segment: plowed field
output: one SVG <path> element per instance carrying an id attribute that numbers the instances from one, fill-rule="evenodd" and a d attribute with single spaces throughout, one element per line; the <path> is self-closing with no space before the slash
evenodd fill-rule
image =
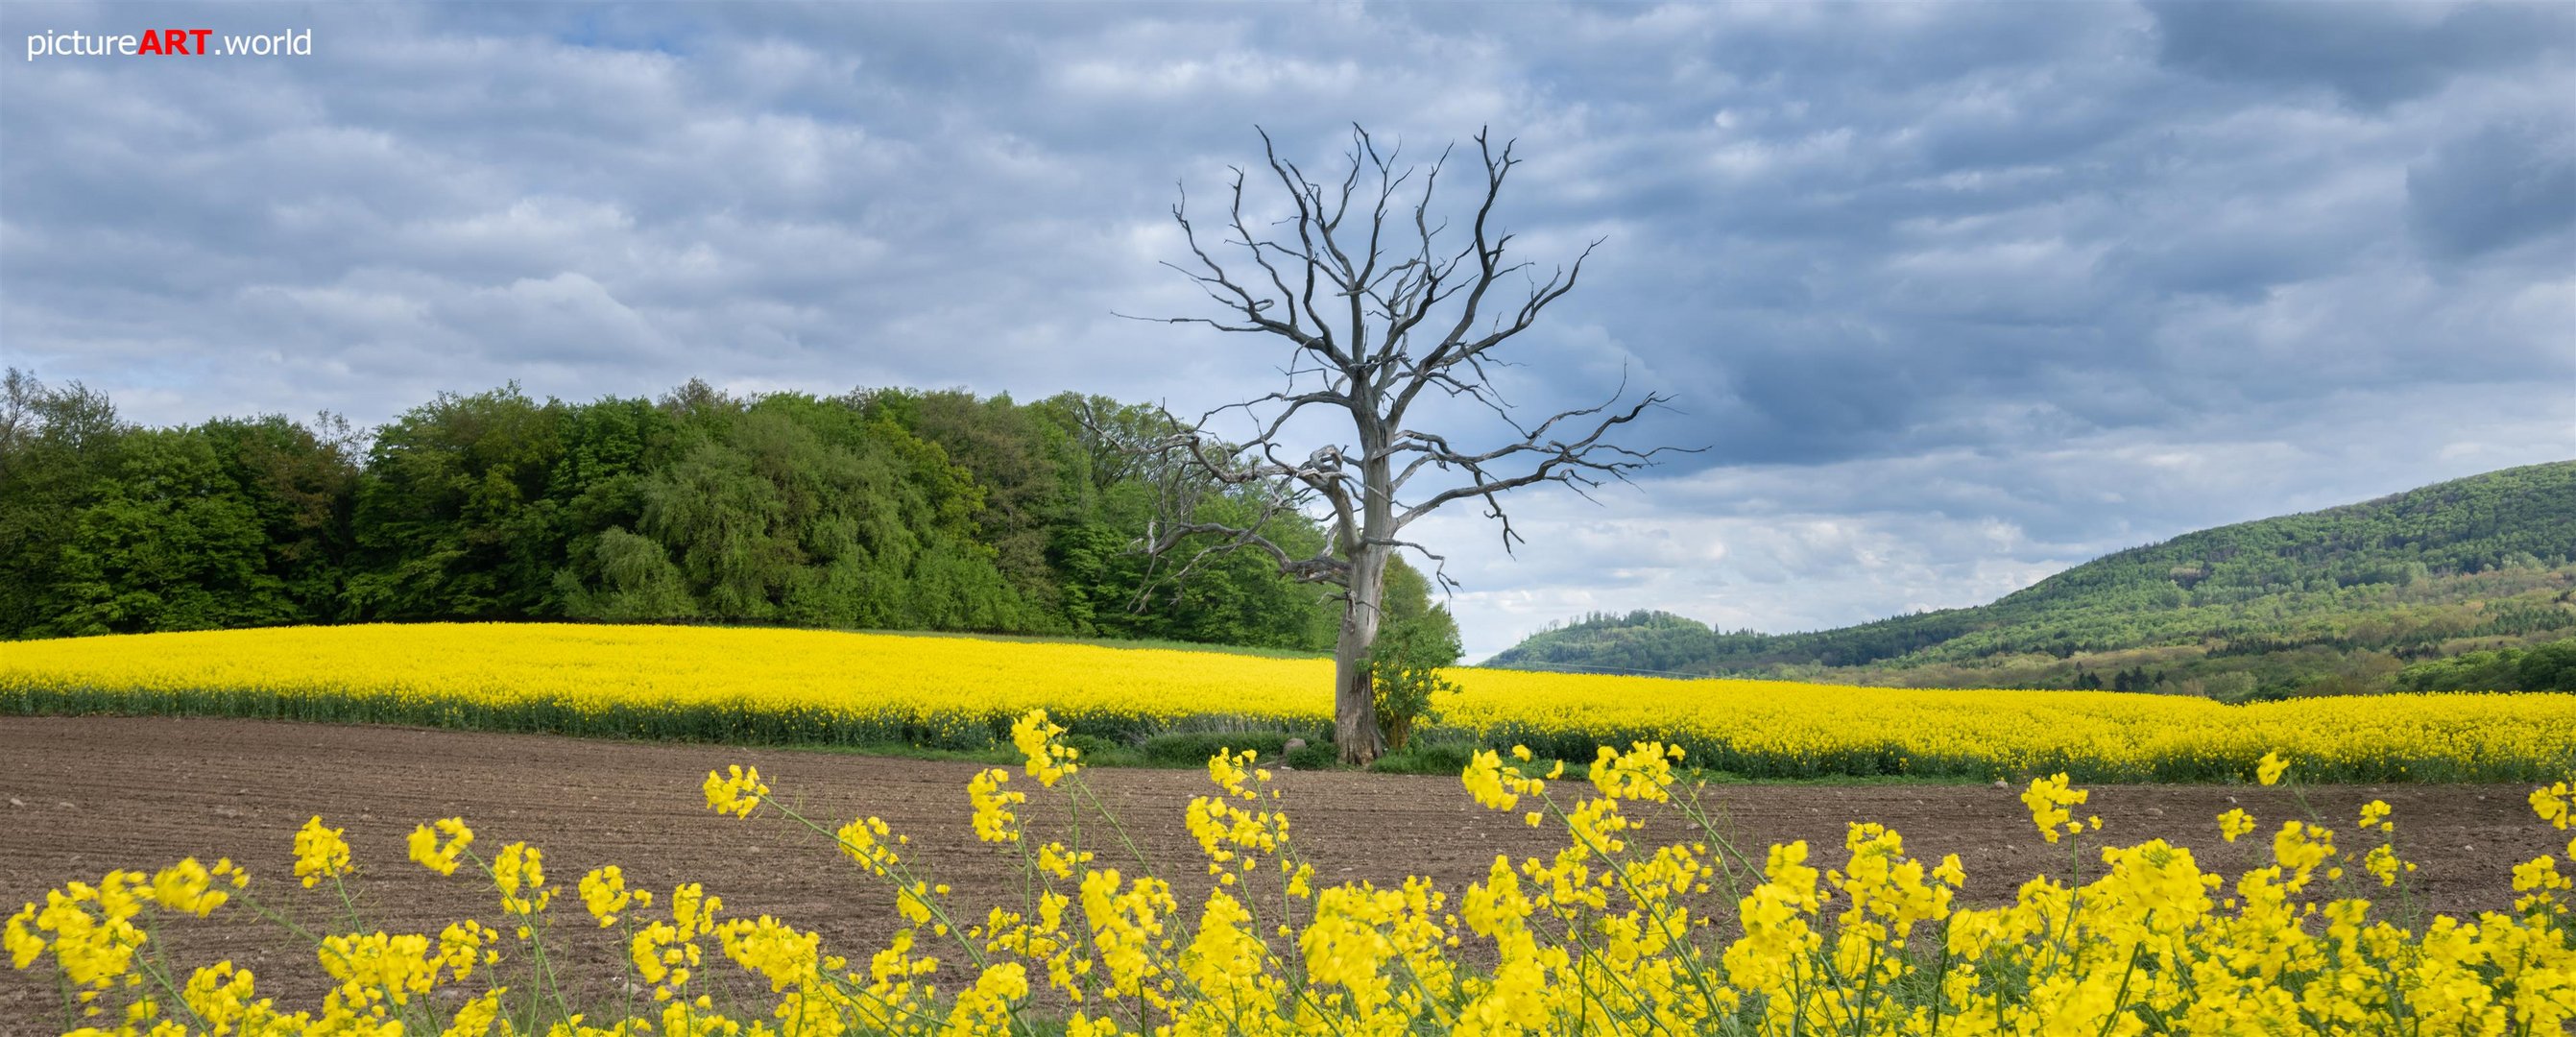
<path id="1" fill-rule="evenodd" d="M 465 875 L 443 880 L 407 862 L 403 840 L 417 822 L 462 814 L 487 854 L 516 839 L 543 847 L 550 881 L 563 886 L 554 914 L 587 959 L 615 953 L 583 912 L 571 884 L 596 865 L 621 864 L 631 885 L 666 891 L 676 882 L 702 881 L 732 915 L 770 914 L 824 932 L 828 948 L 863 962 L 895 921 L 891 894 L 858 874 L 820 837 L 764 816 L 746 823 L 707 812 L 697 785 L 710 767 L 755 764 L 778 792 L 827 823 L 872 813 L 913 836 L 912 859 L 930 864 L 970 913 L 1018 895 L 1014 860 L 973 840 L 963 785 L 978 765 L 778 750 L 213 719 L 0 717 L 0 912 L 65 881 L 119 868 L 155 869 L 183 856 L 227 856 L 250 865 L 265 896 L 319 925 L 332 925 L 338 905 L 290 878 L 292 832 L 314 814 L 345 830 L 365 874 L 353 884 L 369 928 L 431 932 L 461 916 L 498 920 L 485 889 Z M 1972 901 L 2002 901 L 2036 872 L 2066 873 L 2068 848 L 2041 843 L 2014 791 L 1985 785 L 1906 784 L 1858 786 L 1735 785 L 1711 790 L 1744 849 L 1805 838 L 1821 867 L 1839 864 L 1845 822 L 1875 819 L 1903 831 L 1914 856 L 1961 855 Z M 1476 807 L 1453 778 L 1312 772 L 1280 774 L 1303 851 L 1325 881 L 1429 875 L 1454 894 L 1483 875 L 1497 852 L 1520 856 L 1553 849 L 1548 833 Z M 2307 802 L 2347 839 L 2359 803 L 2387 799 L 2429 909 L 2457 913 L 2508 907 L 2513 863 L 2562 849 L 2565 837 L 2534 821 L 2521 786 L 2403 786 L 2310 788 Z M 2220 843 L 2213 816 L 2239 804 L 2271 827 L 2302 813 L 2287 790 L 2220 786 L 2099 786 L 2086 809 L 2105 818 L 2105 838 L 2127 843 L 2161 835 L 2194 848 L 2203 867 L 2234 874 L 2269 854 L 2265 836 Z M 1093 769 L 1088 775 L 1186 906 L 1204 889 L 1203 868 L 1179 821 L 1188 798 L 1210 788 L 1199 771 Z M 226 907 L 235 925 L 188 922 L 165 936 L 187 966 L 229 957 L 256 970 L 262 991 L 295 1008 L 315 1004 L 322 986 L 312 951 Z M 0 973 L 0 1037 L 48 1032 L 54 1020 L 50 978 Z M 1677 824 L 1659 820 L 1645 837 L 1684 838 Z M 1104 846 L 1101 863 L 1116 863 L 1125 851 Z M 578 972 L 615 976 L 603 960 Z"/>

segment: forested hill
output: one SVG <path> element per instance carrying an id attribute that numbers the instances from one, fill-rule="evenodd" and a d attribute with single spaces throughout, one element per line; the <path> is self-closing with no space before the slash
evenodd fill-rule
<path id="1" fill-rule="evenodd" d="M 1687 618 L 1659 613 L 1594 616 L 1540 633 L 1489 661 L 1494 666 L 1714 675 L 1759 674 L 1935 686 L 2111 687 L 2194 692 L 2230 697 L 2324 691 L 2361 691 L 2422 684 L 2422 674 L 2463 653 L 2504 653 L 2576 634 L 2576 460 L 2503 470 L 2342 507 L 2215 528 L 2120 552 L 2067 570 L 1988 605 L 1908 615 L 1836 630 L 1777 635 L 1719 632 Z"/>
<path id="2" fill-rule="evenodd" d="M 76 384 L 49 386 L 13 368 L 0 398 L 0 638 L 365 621 L 574 619 L 737 623 L 1146 638 L 1303 650 L 1328 649 L 1340 615 L 1315 586 L 1297 584 L 1252 551 L 1208 559 L 1182 577 L 1131 549 L 1169 499 L 1194 499 L 1200 521 L 1255 521 L 1259 506 L 1209 485 L 1193 496 L 1166 492 L 1190 483 L 1137 448 L 1167 432 L 1154 409 L 1070 394 L 1027 403 L 959 391 L 867 390 L 828 398 L 794 392 L 735 397 L 694 381 L 658 398 L 532 399 L 514 387 L 438 396 L 373 429 L 261 415 L 155 429 L 120 420 L 109 398 Z M 1293 551 L 1321 551 L 1323 532 L 1297 515 L 1273 517 L 1264 532 Z M 1393 610 L 1427 597 L 1411 572 Z"/>

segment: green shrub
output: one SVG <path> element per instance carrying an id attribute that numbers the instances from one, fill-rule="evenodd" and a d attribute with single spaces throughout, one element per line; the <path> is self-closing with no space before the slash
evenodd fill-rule
<path id="1" fill-rule="evenodd" d="M 1458 630 L 1444 609 L 1433 609 L 1424 614 L 1393 621 L 1381 632 L 1368 657 L 1378 722 L 1388 750 L 1403 750 L 1415 728 L 1438 722 L 1435 695 L 1458 692 L 1458 687 L 1441 676 L 1440 669 L 1455 665 L 1462 653 Z"/>
<path id="2" fill-rule="evenodd" d="M 1307 745 L 1287 752 L 1285 758 L 1286 764 L 1290 767 L 1301 770 L 1322 770 L 1335 768 L 1339 764 L 1337 748 L 1333 742 L 1325 740 L 1310 740 Z"/>
<path id="3" fill-rule="evenodd" d="M 2548 643 L 2533 648 L 2523 655 L 2516 668 L 2521 690 L 2576 692 L 2576 637 Z"/>
<path id="4" fill-rule="evenodd" d="M 1146 762 L 1156 765 L 1190 767 L 1204 765 L 1210 757 L 1225 751 L 1240 752 L 1247 749 L 1257 750 L 1260 760 L 1266 762 L 1278 759 L 1283 754 L 1285 742 L 1299 735 L 1283 731 L 1237 731 L 1233 732 L 1179 732 L 1157 735 L 1146 739 L 1140 748 Z"/>
<path id="5" fill-rule="evenodd" d="M 1074 733 L 1060 736 L 1060 742 L 1080 751 L 1083 762 L 1105 766 L 1130 766 L 1142 763 L 1144 758 L 1139 750 L 1121 742 L 1091 734 Z"/>
<path id="6" fill-rule="evenodd" d="M 2469 652 L 2455 657 L 2418 662 L 2404 667 L 2395 677 L 2394 686 L 2401 691 L 2475 691 L 2479 692 L 2523 690 L 2531 686 L 2521 680 L 2518 670 L 2525 653 L 2512 649 Z"/>
<path id="7" fill-rule="evenodd" d="M 1477 743 L 1442 739 L 1425 739 L 1412 742 L 1401 749 L 1391 751 L 1373 764 L 1371 770 L 1386 773 L 1457 776 L 1462 773 L 1481 747 Z"/>

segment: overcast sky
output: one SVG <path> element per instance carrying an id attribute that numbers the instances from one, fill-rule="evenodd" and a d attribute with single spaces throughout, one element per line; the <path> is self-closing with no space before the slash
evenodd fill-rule
<path id="1" fill-rule="evenodd" d="M 1491 525 L 1465 509 L 1416 528 L 1449 562 L 1472 657 L 1499 650 L 1543 623 L 1593 609 L 1661 608 L 1733 628 L 1794 631 L 1988 600 L 2090 557 L 2210 525 L 2347 502 L 2502 467 L 2576 455 L 2576 6 L 1970 4 L 1954 6 L 1319 5 L 65 5 L 13 2 L 0 11 L 0 347 L 8 364 L 104 390 L 143 423 L 326 409 L 378 423 L 442 390 L 477 391 L 514 379 L 535 396 L 655 395 L 693 376 L 738 391 L 961 386 L 1027 400 L 1070 389 L 1195 411 L 1274 388 L 1283 353 L 1265 342 L 1116 316 L 1211 313 L 1163 262 L 1184 256 L 1168 213 L 1180 187 L 1212 201 L 1229 166 L 1259 159 L 1258 124 L 1309 167 L 1330 169 L 1355 121 L 1422 161 L 1488 125 L 1520 149 L 1497 219 L 1543 268 L 1602 238 L 1580 287 L 1520 341 L 1503 387 L 1537 414 L 1628 389 L 1677 399 L 1629 441 L 1708 447 L 1590 503 L 1556 492 L 1515 502 L 1530 545 L 1508 560 Z M 309 57 L 21 57 L 28 34 L 173 28 L 312 33 Z"/>

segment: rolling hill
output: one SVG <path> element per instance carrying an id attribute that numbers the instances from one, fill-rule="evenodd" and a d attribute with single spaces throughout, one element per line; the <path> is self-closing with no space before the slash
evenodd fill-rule
<path id="1" fill-rule="evenodd" d="M 1789 634 L 1726 632 L 1668 613 L 1597 614 L 1541 632 L 1486 662 L 1496 667 L 1666 674 L 1790 677 L 1901 686 L 2105 688 L 2202 694 L 2233 700 L 2511 681 L 2515 652 L 2576 636 L 2576 460 L 2496 471 L 2346 506 L 2207 529 L 2086 562 L 1987 605 L 1906 615 L 1845 628 Z"/>

